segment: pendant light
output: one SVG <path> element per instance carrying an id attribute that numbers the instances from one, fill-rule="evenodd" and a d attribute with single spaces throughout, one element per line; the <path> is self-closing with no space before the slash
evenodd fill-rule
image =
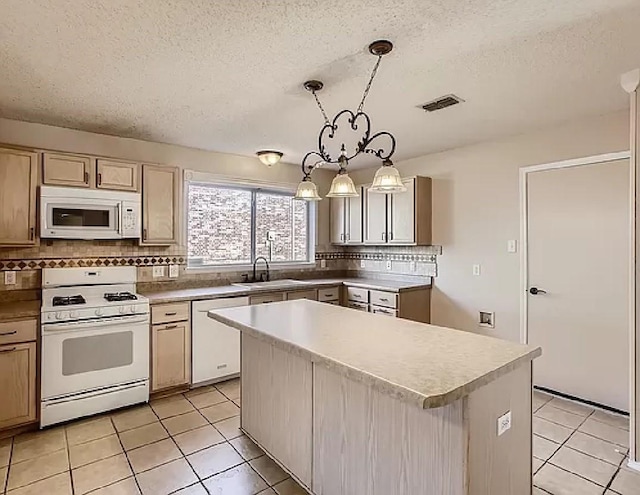
<path id="1" fill-rule="evenodd" d="M 310 177 L 305 177 L 298 186 L 294 199 L 300 200 L 311 201 L 318 201 L 322 199 L 318 194 L 317 187 L 311 180 Z"/>
<path id="2" fill-rule="evenodd" d="M 372 192 L 383 193 L 388 193 L 405 192 L 407 189 L 403 182 L 398 170 L 393 164 L 391 160 L 388 159 L 383 161 L 383 165 L 376 171 L 372 185 L 368 190 Z"/>

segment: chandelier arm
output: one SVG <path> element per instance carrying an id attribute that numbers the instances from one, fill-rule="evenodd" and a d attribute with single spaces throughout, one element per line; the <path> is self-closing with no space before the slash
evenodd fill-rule
<path id="1" fill-rule="evenodd" d="M 373 82 L 376 75 L 382 59 L 382 55 L 378 55 L 378 58 L 374 67 L 367 85 L 364 90 L 362 98 L 357 110 L 356 114 L 362 113 L 363 108 L 367 97 L 370 90 Z"/>
<path id="2" fill-rule="evenodd" d="M 306 154 L 303 158 L 301 168 L 305 179 L 310 177 L 313 170 L 317 167 L 318 163 L 324 161 L 323 156 L 319 153 L 315 151 L 311 151 Z M 320 160 L 308 165 L 307 161 L 310 157 L 316 155 Z"/>
<path id="3" fill-rule="evenodd" d="M 377 157 L 383 160 L 387 160 L 391 158 L 395 151 L 396 147 L 396 140 L 394 136 L 390 133 L 386 131 L 382 131 L 375 134 L 364 144 L 363 151 L 366 153 L 374 154 Z M 390 151 L 387 154 L 383 148 L 378 148 L 376 149 L 371 147 L 372 142 L 380 138 L 385 136 L 389 138 L 391 143 Z"/>

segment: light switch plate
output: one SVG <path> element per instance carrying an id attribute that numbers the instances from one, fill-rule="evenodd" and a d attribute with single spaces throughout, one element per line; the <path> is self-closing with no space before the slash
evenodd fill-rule
<path id="1" fill-rule="evenodd" d="M 4 273 L 4 284 L 7 285 L 14 285 L 17 283 L 16 278 L 16 272 L 14 271 L 7 271 L 5 272 Z"/>
<path id="2" fill-rule="evenodd" d="M 510 253 L 516 253 L 517 251 L 517 241 L 515 240 L 509 240 L 507 244 L 507 251 Z"/>
<path id="3" fill-rule="evenodd" d="M 390 260 L 389 259 L 386 263 L 386 268 L 387 270 L 391 270 L 392 268 L 392 261 Z"/>
<path id="4" fill-rule="evenodd" d="M 154 266 L 153 269 L 153 278 L 165 277 L 165 266 L 161 265 L 159 266 Z"/>
<path id="5" fill-rule="evenodd" d="M 321 260 L 320 261 L 320 267 L 322 268 L 326 268 L 326 261 L 327 260 L 323 259 Z"/>
<path id="6" fill-rule="evenodd" d="M 479 264 L 474 264 L 473 267 L 473 275 L 476 276 L 480 276 L 481 272 L 481 265 Z"/>
<path id="7" fill-rule="evenodd" d="M 509 411 L 497 419 L 497 435 L 500 436 L 511 428 L 511 411 Z"/>
<path id="8" fill-rule="evenodd" d="M 170 264 L 172 265 L 169 265 L 169 277 L 172 278 L 178 278 L 179 274 L 179 266 L 174 264 Z"/>
<path id="9" fill-rule="evenodd" d="M 363 268 L 364 270 L 365 266 L 365 260 L 361 260 L 360 263 L 360 268 Z"/>

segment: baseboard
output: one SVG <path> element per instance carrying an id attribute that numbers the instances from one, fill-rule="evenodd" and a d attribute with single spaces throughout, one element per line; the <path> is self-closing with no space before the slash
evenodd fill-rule
<path id="1" fill-rule="evenodd" d="M 627 465 L 629 468 L 640 472 L 640 462 L 634 461 L 629 460 L 627 464 Z"/>

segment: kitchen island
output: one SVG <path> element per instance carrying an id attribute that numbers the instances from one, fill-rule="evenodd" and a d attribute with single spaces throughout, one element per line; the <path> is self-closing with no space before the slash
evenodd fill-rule
<path id="1" fill-rule="evenodd" d="M 313 495 L 523 495 L 531 493 L 531 361 L 542 353 L 539 349 L 451 329 L 355 311 L 312 301 L 301 300 L 211 311 L 209 317 L 242 331 L 241 402 L 241 428 Z"/>

